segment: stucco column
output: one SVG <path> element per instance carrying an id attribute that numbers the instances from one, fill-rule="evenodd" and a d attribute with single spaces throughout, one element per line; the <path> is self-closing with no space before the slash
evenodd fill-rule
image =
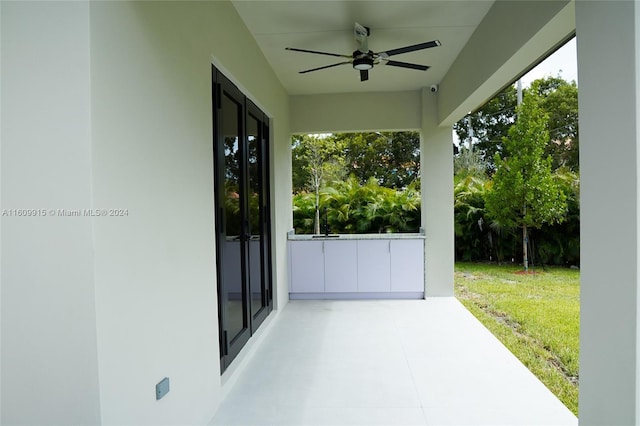
<path id="1" fill-rule="evenodd" d="M 451 127 L 437 127 L 437 95 L 427 89 L 423 89 L 422 97 L 421 173 L 421 192 L 422 214 L 421 221 L 426 234 L 425 249 L 425 297 L 444 296 L 453 296 L 454 248 L 453 187 L 453 176 L 452 131 Z"/>
<path id="2" fill-rule="evenodd" d="M 581 182 L 581 308 L 579 420 L 581 424 L 635 424 L 639 423 L 638 410 L 638 144 L 639 61 L 639 3 L 630 1 L 580 1 L 576 2 L 576 23 L 578 54 Z"/>

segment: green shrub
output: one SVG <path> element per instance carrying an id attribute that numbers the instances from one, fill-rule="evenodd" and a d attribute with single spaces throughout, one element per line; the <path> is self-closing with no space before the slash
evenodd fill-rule
<path id="1" fill-rule="evenodd" d="M 320 201 L 321 223 L 324 224 L 325 213 L 331 233 L 361 234 L 366 233 L 407 232 L 418 232 L 420 224 L 420 195 L 413 184 L 402 190 L 394 190 L 380 186 L 375 179 L 370 179 L 365 185 L 360 185 L 358 181 L 353 175 L 345 181 L 334 183 L 333 186 L 323 188 L 320 192 Z M 295 232 L 299 234 L 312 234 L 315 212 L 315 200 L 313 194 L 301 193 L 293 196 L 293 215 Z"/>
<path id="2" fill-rule="evenodd" d="M 320 195 L 321 231 L 324 232 L 325 211 L 331 233 L 351 233 L 419 232 L 420 224 L 420 194 L 415 182 L 402 190 L 381 187 L 374 178 L 362 185 L 352 176 L 346 180 L 321 189 Z M 483 176 L 462 175 L 455 178 L 454 202 L 455 256 L 457 260 L 472 261 L 521 262 L 522 242 L 521 230 L 505 228 L 486 214 L 484 207 L 486 193 L 492 190 L 491 180 Z M 580 260 L 579 181 L 577 174 L 566 171 L 558 171 L 555 176 L 560 182 L 567 199 L 568 215 L 562 224 L 546 225 L 529 233 L 533 265 L 579 265 Z M 315 194 L 303 192 L 293 195 L 293 222 L 296 234 L 313 234 L 315 211 Z"/>

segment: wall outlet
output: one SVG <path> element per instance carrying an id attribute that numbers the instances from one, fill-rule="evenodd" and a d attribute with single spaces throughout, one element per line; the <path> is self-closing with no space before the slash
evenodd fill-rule
<path id="1" fill-rule="evenodd" d="M 156 386 L 156 400 L 160 400 L 162 398 L 169 392 L 170 388 L 170 382 L 168 377 L 165 377 L 164 379 L 159 382 Z"/>

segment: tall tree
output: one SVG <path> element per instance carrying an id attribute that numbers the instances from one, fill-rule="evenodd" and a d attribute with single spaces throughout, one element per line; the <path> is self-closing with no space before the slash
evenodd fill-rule
<path id="1" fill-rule="evenodd" d="M 344 143 L 335 140 L 329 135 L 325 136 L 309 135 L 294 136 L 292 149 L 293 177 L 294 190 L 300 191 L 307 190 L 315 194 L 315 211 L 314 230 L 315 234 L 320 234 L 320 216 L 319 212 L 320 196 L 320 190 L 328 183 L 342 179 L 345 175 L 344 159 L 341 154 L 344 149 Z"/>
<path id="2" fill-rule="evenodd" d="M 497 170 L 493 177 L 493 190 L 486 194 L 485 207 L 489 215 L 502 225 L 510 228 L 521 227 L 523 238 L 523 261 L 525 270 L 528 270 L 528 255 L 527 251 L 528 237 L 528 228 L 538 228 L 545 224 L 559 223 L 563 220 L 567 210 L 566 197 L 558 184 L 553 178 L 551 171 L 552 160 L 550 156 L 544 156 L 545 148 L 549 139 L 549 133 L 547 127 L 548 117 L 540 107 L 540 97 L 528 92 L 524 98 L 523 102 L 517 109 L 518 117 L 514 125 L 509 129 L 508 137 L 503 140 L 504 152 L 502 156 L 497 152 L 494 159 Z"/>

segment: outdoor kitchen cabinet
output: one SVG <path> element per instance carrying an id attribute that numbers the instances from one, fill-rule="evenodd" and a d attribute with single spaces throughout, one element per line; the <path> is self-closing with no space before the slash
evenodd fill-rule
<path id="1" fill-rule="evenodd" d="M 324 241 L 325 293 L 344 293 L 357 291 L 358 284 L 357 251 L 357 242 L 353 240 L 341 240 L 335 241 L 330 240 Z"/>
<path id="2" fill-rule="evenodd" d="M 325 287 L 323 241 L 310 241 L 299 241 L 291 242 L 290 247 L 290 256 L 291 292 L 300 293 L 324 293 Z"/>
<path id="3" fill-rule="evenodd" d="M 289 238 L 290 282 L 290 295 L 292 299 L 302 298 L 306 299 L 375 298 L 422 298 L 424 294 L 424 237 L 392 234 L 369 236 L 356 235 L 327 237 L 297 236 Z"/>
<path id="4" fill-rule="evenodd" d="M 391 292 L 424 292 L 424 240 L 407 239 L 405 240 L 390 240 L 390 254 Z"/>
<path id="5" fill-rule="evenodd" d="M 358 292 L 365 292 L 376 293 L 383 292 L 389 292 L 391 288 L 391 283 L 390 240 L 362 240 L 358 242 Z"/>

